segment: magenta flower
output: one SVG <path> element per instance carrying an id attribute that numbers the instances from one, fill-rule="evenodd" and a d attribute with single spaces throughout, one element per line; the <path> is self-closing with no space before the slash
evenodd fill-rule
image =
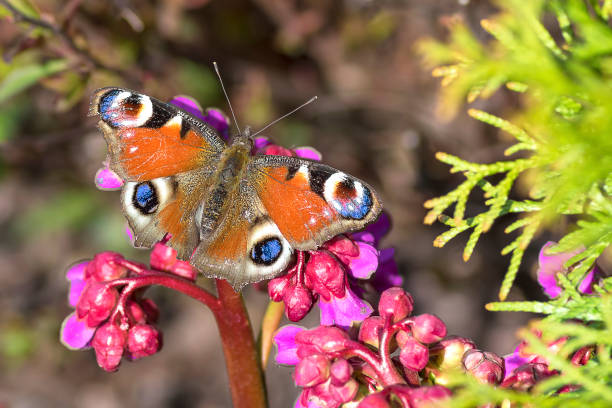
<path id="1" fill-rule="evenodd" d="M 537 279 L 547 296 L 551 298 L 557 298 L 563 289 L 558 285 L 556 275 L 560 273 L 568 274 L 568 269 L 563 265 L 574 256 L 583 251 L 577 250 L 570 252 L 551 254 L 548 253 L 550 248 L 555 246 L 557 243 L 553 241 L 548 241 L 542 248 L 539 254 L 538 262 Z M 595 264 L 582 281 L 578 288 L 581 293 L 592 294 L 592 286 L 602 274 L 597 265 Z"/>
<path id="2" fill-rule="evenodd" d="M 66 275 L 70 283 L 69 304 L 76 309 L 63 322 L 60 334 L 61 342 L 70 349 L 84 349 L 93 346 L 99 366 L 108 372 L 117 369 L 124 355 L 133 360 L 154 354 L 160 350 L 162 345 L 161 333 L 153 326 L 160 314 L 154 301 L 143 297 L 143 291 L 139 289 L 138 278 L 162 277 L 166 274 L 179 276 L 183 282 L 195 280 L 197 274 L 194 268 L 186 262 L 177 260 L 176 251 L 158 242 L 151 254 L 151 270 L 141 264 L 125 260 L 121 255 L 113 252 L 103 252 L 98 254 L 91 260 L 78 263 L 69 268 Z M 146 280 L 141 283 L 148 286 Z"/>
<path id="3" fill-rule="evenodd" d="M 440 359 L 440 351 L 435 341 L 446 334 L 446 329 L 440 320 L 431 315 L 410 316 L 413 305 L 412 297 L 400 288 L 394 287 L 383 292 L 379 308 L 380 316 L 371 316 L 362 321 L 358 336 L 354 337 L 355 331 L 333 326 L 319 326 L 310 330 L 295 326 L 285 326 L 277 331 L 274 338 L 277 349 L 276 363 L 297 366 L 293 375 L 295 384 L 303 389 L 294 407 L 327 407 L 336 408 L 348 403 L 366 407 L 391 406 L 391 400 L 398 400 L 405 406 L 424 406 L 438 399 L 449 397 L 450 391 L 443 387 L 423 387 L 424 383 L 430 376 L 426 368 L 430 362 L 431 351 L 437 350 L 436 361 Z M 400 348 L 399 353 L 394 354 L 396 347 Z M 358 397 L 358 389 L 363 390 Z"/>

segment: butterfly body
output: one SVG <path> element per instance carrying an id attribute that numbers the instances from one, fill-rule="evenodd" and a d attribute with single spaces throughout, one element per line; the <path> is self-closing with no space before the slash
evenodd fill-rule
<path id="1" fill-rule="evenodd" d="M 99 126 L 108 142 L 110 167 L 126 181 L 122 191 L 123 211 L 135 235 L 135 246 L 150 247 L 169 233 L 171 237 L 168 244 L 177 250 L 179 258 L 188 260 L 206 275 L 227 279 L 235 288 L 278 275 L 288 266 L 295 250 L 313 250 L 335 235 L 356 230 L 375 220 L 381 209 L 381 204 L 375 192 L 364 182 L 321 163 L 295 157 L 251 155 L 252 143 L 248 131 L 236 137 L 228 146 L 214 128 L 174 106 L 126 89 L 104 88 L 95 92 L 89 113 L 100 116 Z"/>

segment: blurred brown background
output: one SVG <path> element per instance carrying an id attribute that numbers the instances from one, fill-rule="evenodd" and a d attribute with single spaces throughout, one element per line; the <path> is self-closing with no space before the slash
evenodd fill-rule
<path id="1" fill-rule="evenodd" d="M 0 78 L 17 69 L 59 58 L 67 58 L 71 69 L 39 81 L 0 104 L 0 362 L 0 407 L 228 407 L 230 403 L 221 351 L 211 314 L 190 299 L 162 289 L 151 290 L 162 311 L 161 327 L 165 335 L 163 352 L 135 363 L 123 363 L 118 373 L 108 374 L 97 367 L 93 352 L 68 352 L 58 341 L 59 324 L 70 311 L 66 303 L 65 266 L 104 250 L 117 250 L 132 258 L 146 259 L 147 252 L 132 249 L 124 234 L 118 192 L 107 193 L 96 190 L 92 180 L 105 155 L 105 143 L 87 114 L 89 93 L 100 86 L 123 85 L 164 100 L 181 93 L 196 97 L 203 106 L 227 107 L 212 69 L 212 61 L 218 62 L 240 123 L 256 130 L 317 94 L 318 101 L 267 130 L 266 134 L 285 146 L 312 145 L 322 152 L 325 162 L 366 180 L 378 190 L 395 224 L 384 245 L 395 247 L 406 289 L 414 295 L 418 312 L 436 313 L 448 324 L 449 332 L 473 338 L 482 348 L 505 354 L 514 350 L 514 330 L 526 321 L 528 315 L 484 312 L 484 303 L 494 301 L 509 259 L 498 254 L 511 237 L 503 235 L 503 223 L 484 236 L 468 264 L 460 258 L 466 237 L 461 236 L 441 250 L 431 246 L 435 236 L 444 230 L 440 225 L 423 226 L 423 201 L 451 190 L 461 179 L 433 158 L 440 149 L 471 160 L 488 162 L 501 159 L 506 144 L 494 130 L 462 114 L 447 121 L 436 114 L 438 84 L 415 51 L 415 41 L 426 36 L 444 39 L 449 18 L 464 18 L 486 42 L 478 21 L 496 11 L 487 1 L 451 0 L 426 1 L 410 0 L 233 0 L 85 1 L 33 0 L 43 20 L 52 23 L 58 32 L 24 23 L 16 24 L 0 2 L 0 42 L 5 59 L 0 64 Z M 271 407 L 290 407 L 298 393 L 291 380 L 291 370 L 270 364 L 266 371 Z M 540 295 L 532 278 L 536 249 L 528 252 L 510 299 L 536 298 Z M 512 111 L 517 101 L 502 93 L 476 106 L 502 115 Z M 251 288 L 245 291 L 254 324 L 257 328 L 268 296 Z M 312 326 L 318 319 L 316 307 L 304 324 Z M 470 210 L 481 211 L 477 199 Z"/>

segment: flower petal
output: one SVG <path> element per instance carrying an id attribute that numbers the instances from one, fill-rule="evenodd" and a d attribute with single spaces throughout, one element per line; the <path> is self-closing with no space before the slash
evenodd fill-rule
<path id="1" fill-rule="evenodd" d="M 377 270 L 370 282 L 377 291 L 381 292 L 391 287 L 397 286 L 401 287 L 403 283 L 403 277 L 400 275 L 398 267 L 393 257 L 394 255 L 394 248 L 386 248 L 379 251 L 379 265 Z"/>
<path id="2" fill-rule="evenodd" d="M 300 360 L 297 355 L 297 345 L 295 339 L 296 334 L 306 329 L 296 325 L 287 325 L 280 328 L 274 335 L 273 340 L 277 348 L 277 352 L 275 360 L 278 364 L 289 365 L 297 365 Z"/>
<path id="3" fill-rule="evenodd" d="M 196 100 L 188 96 L 184 95 L 179 95 L 170 100 L 169 104 L 170 103 L 187 112 L 204 121 L 205 117 L 203 114 L 203 109 Z"/>
<path id="4" fill-rule="evenodd" d="M 369 279 L 376 271 L 379 265 L 378 252 L 373 246 L 362 242 L 355 242 L 359 248 L 359 256 L 349 258 L 349 272 L 354 278 L 363 279 Z"/>
<path id="5" fill-rule="evenodd" d="M 124 182 L 114 171 L 106 166 L 99 169 L 96 173 L 94 181 L 95 184 L 98 189 L 104 191 L 114 191 L 119 189 L 123 186 Z"/>
<path id="6" fill-rule="evenodd" d="M 505 365 L 505 378 L 509 377 L 516 368 L 520 366 L 529 362 L 528 358 L 521 357 L 519 354 L 519 347 L 517 347 L 514 353 L 504 357 Z"/>
<path id="7" fill-rule="evenodd" d="M 87 348 L 97 328 L 90 328 L 82 321 L 76 318 L 75 312 L 65 318 L 62 324 L 60 335 L 60 342 L 66 347 L 72 350 L 77 350 Z"/>
<path id="8" fill-rule="evenodd" d="M 315 149 L 311 147 L 307 146 L 303 147 L 298 147 L 294 149 L 292 149 L 298 157 L 319 161 L 322 159 L 322 154 Z"/>
<path id="9" fill-rule="evenodd" d="M 347 287 L 343 298 L 338 298 L 332 295 L 328 302 L 321 296 L 319 300 L 320 316 L 320 323 L 327 326 L 336 325 L 345 328 L 350 327 L 353 323 L 362 321 L 368 317 L 373 311 L 369 303 L 357 297 L 353 291 Z"/>
<path id="10" fill-rule="evenodd" d="M 546 295 L 552 298 L 557 297 L 561 292 L 561 287 L 557 284 L 556 275 L 558 273 L 564 272 L 566 270 L 563 265 L 567 261 L 581 251 L 578 250 L 570 252 L 552 254 L 548 254 L 548 249 L 556 245 L 557 243 L 553 241 L 549 241 L 544 245 L 540 251 L 538 260 L 539 266 L 537 272 L 537 278 L 539 283 L 542 287 Z"/>
<path id="11" fill-rule="evenodd" d="M 205 115 L 204 120 L 206 122 L 217 130 L 226 141 L 229 140 L 229 120 L 221 110 L 214 108 L 208 108 Z"/>

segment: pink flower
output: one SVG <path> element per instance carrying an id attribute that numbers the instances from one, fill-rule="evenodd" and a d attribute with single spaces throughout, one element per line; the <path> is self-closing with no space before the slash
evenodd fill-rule
<path id="1" fill-rule="evenodd" d="M 562 289 L 558 284 L 556 275 L 560 273 L 568 274 L 568 269 L 563 265 L 574 256 L 583 251 L 581 250 L 576 250 L 569 252 L 550 254 L 550 251 L 557 243 L 553 241 L 548 241 L 539 252 L 537 277 L 539 282 L 547 296 L 551 298 L 556 298 L 561 293 Z M 580 284 L 578 288 L 580 292 L 588 294 L 592 293 L 592 286 L 602 274 L 596 264 L 587 274 Z"/>

